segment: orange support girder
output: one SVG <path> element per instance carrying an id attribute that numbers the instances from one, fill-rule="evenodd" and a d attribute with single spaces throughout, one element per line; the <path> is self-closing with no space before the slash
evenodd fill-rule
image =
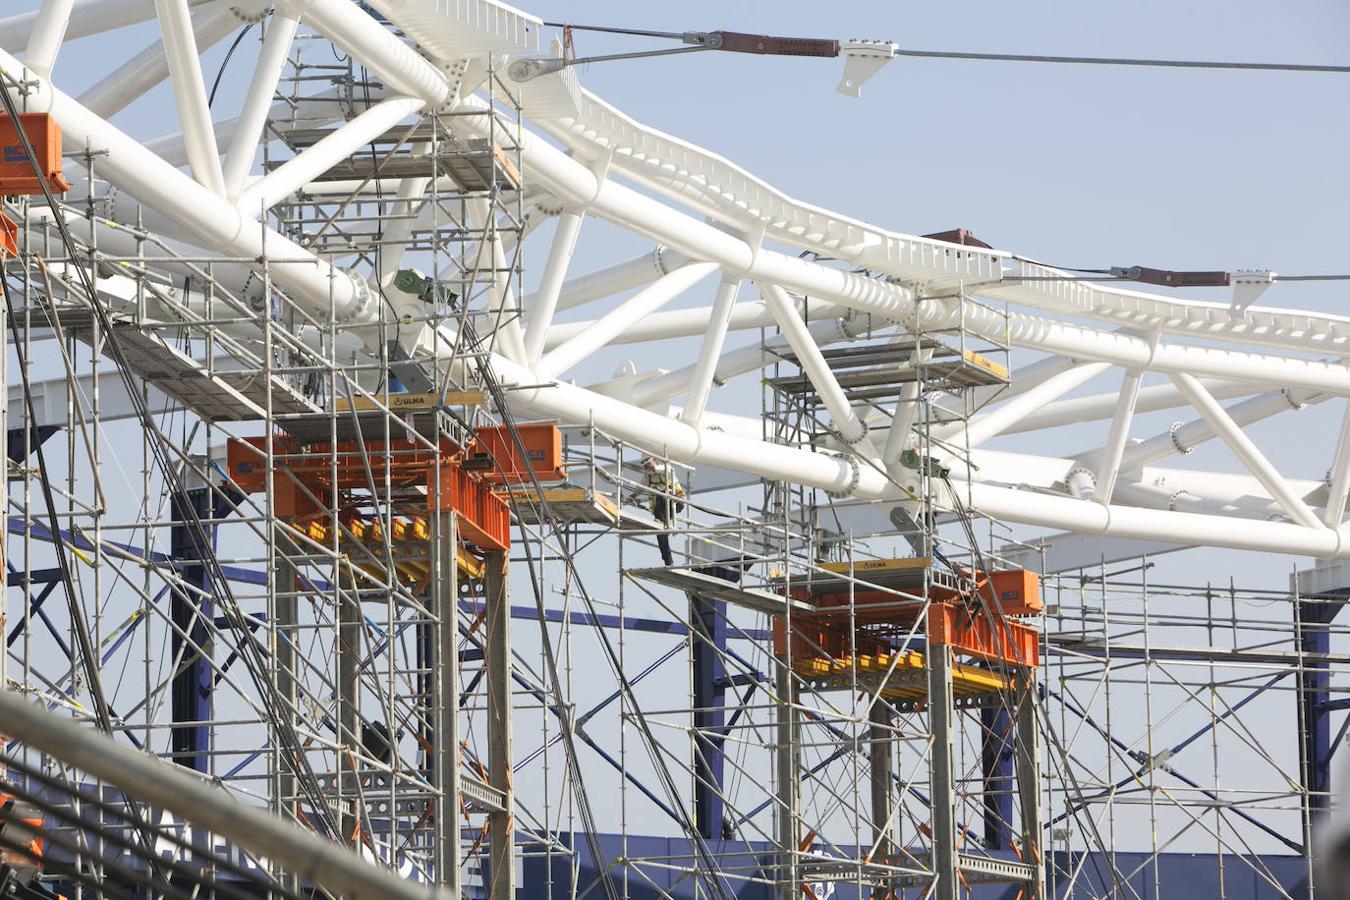
<path id="1" fill-rule="evenodd" d="M 935 602 L 929 606 L 927 635 L 930 645 L 947 645 L 956 652 L 980 659 L 1005 662 L 1028 668 L 1039 666 L 1039 633 L 1036 629 L 996 615 L 991 616 L 982 609 Z"/>

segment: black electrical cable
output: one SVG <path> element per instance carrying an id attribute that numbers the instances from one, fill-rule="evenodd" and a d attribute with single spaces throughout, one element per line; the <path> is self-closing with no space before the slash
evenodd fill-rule
<path id="1" fill-rule="evenodd" d="M 706 878 L 712 890 L 723 900 L 730 900 L 725 888 L 717 875 L 718 870 L 706 842 L 678 799 L 679 792 L 668 769 L 661 758 L 658 743 L 643 715 L 632 688 L 607 637 L 601 629 L 599 642 L 617 678 L 620 688 L 637 714 L 634 718 L 647 746 L 651 761 L 663 788 L 675 803 L 673 807 L 681 813 L 681 826 L 692 839 L 697 853 L 707 872 Z M 516 453 L 523 459 L 530 458 L 505 398 L 505 394 L 488 364 L 478 367 L 497 411 L 507 429 Z M 581 580 L 570 557 L 563 553 L 562 560 L 588 611 L 598 617 L 594 602 Z M 527 472 L 550 527 L 557 533 L 559 525 L 536 475 L 531 467 L 527 467 Z M 541 623 L 545 621 L 541 588 L 537 580 L 532 553 L 526 540 L 524 547 Z M 550 674 L 556 686 L 561 684 L 548 634 L 545 628 L 542 633 Z M 474 345 L 482 346 L 466 317 L 464 327 Z M 605 881 L 607 892 L 613 892 L 613 886 Z M 577 764 L 577 777 L 581 772 Z M 574 747 L 569 756 L 575 753 Z"/>
<path id="2" fill-rule="evenodd" d="M 150 448 L 170 493 L 177 499 L 195 548 L 204 550 L 202 560 L 210 571 L 209 588 L 240 638 L 239 654 L 260 692 L 260 699 L 283 744 L 285 765 L 294 769 L 303 791 L 308 792 L 313 814 L 311 818 L 326 836 L 335 838 L 339 830 L 291 722 L 277 712 L 276 698 L 267 689 L 269 685 L 263 647 L 247 624 L 230 588 L 222 566 L 211 548 L 210 533 L 204 525 L 186 488 L 174 467 L 139 388 L 131 378 L 132 367 L 107 311 L 99 302 L 89 271 L 84 266 L 75 266 L 81 286 L 88 296 L 90 307 L 102 332 L 137 416 L 150 441 Z M 24 129 L 16 129 L 18 137 L 47 204 L 53 210 L 60 209 L 30 141 Z M 70 260 L 77 259 L 76 247 L 64 217 L 57 214 L 53 219 Z M 0 76 L 0 100 L 8 117 L 17 122 L 18 111 L 5 77 Z"/>
<path id="3" fill-rule="evenodd" d="M 208 97 L 208 110 L 212 106 L 227 66 L 244 39 L 254 25 L 249 24 L 240 31 L 228 50 L 218 70 Z"/>
<path id="4" fill-rule="evenodd" d="M 913 50 L 904 48 L 895 50 L 895 55 L 903 57 L 960 60 L 1003 61 L 1116 66 L 1227 70 L 1277 71 L 1350 74 L 1350 65 L 1337 65 L 1132 58 L 1120 57 L 1099 57 L 934 50 Z M 686 33 L 571 24 L 545 21 L 546 26 L 571 30 L 684 40 Z"/>
<path id="5" fill-rule="evenodd" d="M 896 55 L 905 57 L 968 60 L 1002 61 L 1172 68 L 1308 72 L 1350 74 L 1350 66 L 1303 64 L 1153 59 L 1098 57 L 1057 56 L 1053 55 L 911 50 L 898 49 Z"/>

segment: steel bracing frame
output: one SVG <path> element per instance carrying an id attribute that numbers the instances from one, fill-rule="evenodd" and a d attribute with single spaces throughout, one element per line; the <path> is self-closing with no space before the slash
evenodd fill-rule
<path id="1" fill-rule="evenodd" d="M 503 63 L 546 54 L 540 19 L 492 0 L 48 0 L 0 20 L 0 79 L 17 108 L 50 115 L 64 132 L 67 193 L 4 199 L 20 249 L 3 264 L 14 319 L 7 322 L 7 684 L 59 713 L 219 782 L 239 798 L 452 896 L 796 896 L 826 884 L 847 896 L 959 895 L 1013 882 L 1024 895 L 1152 896 L 1182 876 L 1174 852 L 1198 853 L 1226 895 L 1309 896 L 1315 832 L 1331 795 L 1330 765 L 1348 718 L 1335 671 L 1346 655 L 1345 502 L 1350 489 L 1350 319 L 1313 312 L 1190 301 L 1077 278 L 1006 251 L 892 232 L 791 198 L 724 157 L 649 127 L 584 89 L 572 68 L 518 83 Z M 895 663 L 870 672 L 855 645 L 832 682 L 806 673 L 796 650 L 774 651 L 774 614 L 792 630 L 791 588 L 845 564 L 850 599 L 867 560 L 933 556 L 935 572 L 1020 564 L 1045 573 L 1039 670 L 977 666 L 924 639 L 924 612 L 883 637 Z M 565 434 L 569 494 L 539 482 L 510 492 L 511 550 L 478 546 L 442 484 L 476 426 L 555 422 Z M 1149 583 L 1149 557 L 1194 546 L 1318 558 L 1283 592 Z M 1326 475 L 1288 472 L 1250 427 L 1294 413 L 1329 417 Z M 143 826 L 131 801 L 125 817 L 99 806 L 69 853 L 99 880 L 116 875 L 115 839 Z M 244 30 L 236 110 L 215 102 L 203 54 Z M 96 44 L 110 51 L 106 75 L 77 97 L 61 90 L 62 56 Z M 58 767 L 72 785 L 99 769 L 32 741 L 9 749 L 16 771 Z M 321 881 L 293 861 L 252 850 L 251 864 L 279 896 Z M 154 138 L 136 100 L 167 80 L 177 132 Z M 641 474 L 647 457 L 678 473 L 691 494 L 663 497 Z M 1180 463 L 1206 441 L 1230 454 L 1239 475 Z M 247 487 L 223 447 L 247 436 L 259 482 Z M 603 255 L 616 229 L 656 246 L 631 260 Z M 1056 429 L 1098 422 L 1100 435 L 1069 455 Z M 655 369 L 644 349 L 681 341 L 687 365 Z M 153 20 L 157 39 L 116 59 L 119 37 Z M 413 491 L 396 474 L 421 452 L 435 477 Z M 895 599 L 928 610 L 933 574 Z M 1003 684 L 974 700 L 959 687 L 978 675 Z M 870 631 L 851 598 L 845 615 L 860 642 Z M 1044 439 L 1037 454 L 1005 448 L 1028 433 Z M 437 397 L 427 413 L 401 406 L 414 393 Z M 658 566 L 658 534 L 678 559 Z M 1181 409 L 1170 429 L 1146 416 Z"/>

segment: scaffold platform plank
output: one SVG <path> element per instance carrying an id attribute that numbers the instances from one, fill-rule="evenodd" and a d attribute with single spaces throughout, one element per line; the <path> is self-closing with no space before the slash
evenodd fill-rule
<path id="1" fill-rule="evenodd" d="M 332 412 L 322 412 L 275 416 L 276 423 L 289 434 L 304 442 L 330 442 L 334 433 L 338 442 L 361 440 L 408 440 L 415 435 L 432 440 L 445 432 L 441 411 L 449 407 L 469 407 L 481 405 L 484 399 L 482 391 L 463 391 L 390 394 L 386 407 L 362 395 L 350 400 L 338 398 Z"/>
<path id="2" fill-rule="evenodd" d="M 814 607 L 798 599 L 787 597 L 782 594 L 751 587 L 743 587 L 712 575 L 689 568 L 675 567 L 628 569 L 628 575 L 633 578 L 652 582 L 759 612 L 774 614 L 794 613 L 799 614 L 811 611 Z"/>
<path id="3" fill-rule="evenodd" d="M 548 513 L 552 514 L 553 520 L 563 525 L 590 524 L 657 531 L 663 527 L 652 515 L 619 504 L 610 495 L 585 487 L 564 485 L 556 487 L 544 487 L 541 491 L 531 486 L 514 487 L 501 495 L 513 499 L 513 508 L 521 524 L 538 525 L 548 521 Z"/>
<path id="4" fill-rule="evenodd" d="M 134 373 L 147 383 L 209 421 L 243 421 L 263 419 L 266 415 L 270 398 L 270 407 L 274 415 L 315 413 L 319 408 L 282 377 L 268 375 L 260 370 L 232 370 L 223 368 L 223 361 L 216 362 L 222 368 L 209 369 L 200 361 L 172 345 L 156 332 L 125 322 L 114 324 L 116 337 L 126 363 Z M 62 326 L 66 333 L 86 343 L 92 343 L 96 320 L 90 312 L 66 311 L 61 314 Z"/>
<path id="5" fill-rule="evenodd" d="M 915 346 L 908 344 L 871 345 L 822 350 L 822 354 L 834 373 L 840 387 L 854 400 L 876 399 L 894 396 L 904 385 L 922 379 L 927 388 L 950 390 L 1007 384 L 1011 378 L 1007 367 L 974 350 L 950 348 L 936 342 L 926 342 L 935 358 L 917 366 L 911 361 Z M 767 379 L 766 383 L 779 391 L 809 400 L 817 400 L 815 387 L 807 376 L 803 373 Z M 795 364 L 797 360 L 793 353 L 784 353 L 782 358 Z"/>

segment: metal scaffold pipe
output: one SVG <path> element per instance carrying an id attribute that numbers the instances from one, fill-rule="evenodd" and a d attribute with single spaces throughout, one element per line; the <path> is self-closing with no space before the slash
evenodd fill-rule
<path id="1" fill-rule="evenodd" d="M 397 900 L 425 900 L 450 897 L 447 892 L 415 884 L 361 859 L 354 853 L 268 813 L 230 799 L 222 791 L 150 755 L 132 749 L 48 711 L 9 690 L 0 691 L 0 716 L 6 736 L 34 747 L 117 788 L 131 796 L 167 810 L 233 842 L 253 854 L 275 861 L 318 887 L 351 900 L 390 898 Z"/>

